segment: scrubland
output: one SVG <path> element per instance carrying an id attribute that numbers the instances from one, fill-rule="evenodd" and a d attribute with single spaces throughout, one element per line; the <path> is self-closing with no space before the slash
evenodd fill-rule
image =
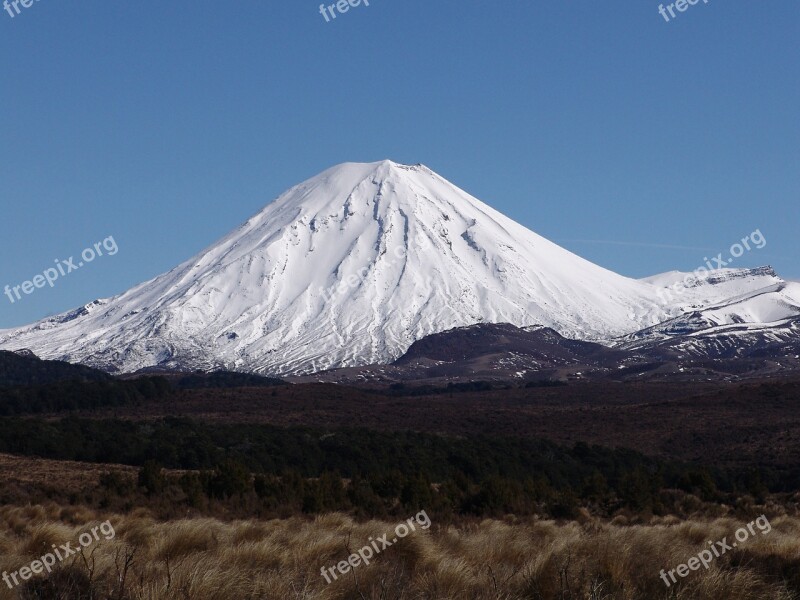
<path id="1" fill-rule="evenodd" d="M 191 518 L 159 521 L 142 508 L 123 515 L 49 504 L 0 507 L 0 572 L 15 572 L 66 541 L 76 542 L 80 534 L 109 519 L 117 534 L 110 540 L 102 538 L 47 573 L 35 576 L 12 591 L 4 583 L 0 589 L 0 600 L 187 600 L 306 599 L 310 600 L 521 599 L 652 600 L 656 599 L 761 600 L 787 600 L 800 597 L 800 518 L 777 507 L 766 508 L 772 530 L 757 535 L 712 562 L 709 569 L 696 570 L 669 589 L 659 577 L 661 569 L 673 569 L 707 547 L 707 541 L 729 539 L 745 521 L 731 516 L 694 518 L 618 516 L 612 520 L 593 518 L 583 511 L 577 520 L 559 522 L 532 517 L 523 519 L 462 520 L 417 530 L 378 554 L 370 565 L 362 565 L 327 585 L 320 568 L 336 564 L 381 535 L 393 532 L 398 521 L 382 520 L 357 521 L 341 513 L 283 519 L 227 521 L 207 518 Z"/>

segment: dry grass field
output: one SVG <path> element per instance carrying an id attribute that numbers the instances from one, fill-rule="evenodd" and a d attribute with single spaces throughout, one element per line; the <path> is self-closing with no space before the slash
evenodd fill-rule
<path id="1" fill-rule="evenodd" d="M 253 487 L 239 504 L 209 497 L 199 504 L 181 503 L 174 486 L 150 498 L 137 483 L 138 468 L 116 464 L 82 463 L 0 454 L 0 576 L 20 580 L 15 587 L 0 578 L 0 600 L 696 600 L 800 600 L 800 495 L 791 491 L 703 495 L 690 488 L 660 490 L 661 509 L 633 508 L 617 499 L 580 501 L 577 519 L 557 521 L 534 517 L 481 520 L 470 511 L 432 514 L 432 527 L 415 531 L 328 585 L 320 570 L 334 566 L 399 525 L 393 518 L 366 521 L 341 513 L 304 516 L 305 508 L 253 510 L 261 501 Z M 738 386 L 734 395 L 711 385 L 693 388 L 627 385 L 610 386 L 600 398 L 592 386 L 469 393 L 416 398 L 400 398 L 314 386 L 297 389 L 189 391 L 170 401 L 84 412 L 82 416 L 144 421 L 166 416 L 188 415 L 219 427 L 232 423 L 342 427 L 355 421 L 375 431 L 410 430 L 449 434 L 449 439 L 489 432 L 498 436 L 541 436 L 567 445 L 583 439 L 610 447 L 629 446 L 652 455 L 755 468 L 771 465 L 782 477 L 795 472 L 798 447 L 797 382 L 776 386 L 757 383 Z M 772 529 L 764 536 L 758 530 L 746 541 L 668 587 L 660 576 L 708 550 L 710 541 L 733 540 L 735 531 L 762 514 L 767 514 Z M 97 537 L 81 552 L 24 581 L 21 570 L 68 542 L 73 544 L 106 521 L 115 528 L 114 538 Z M 116 474 L 132 482 L 129 490 L 114 497 L 102 482 L 104 474 Z M 528 514 L 560 514 L 541 509 L 553 500 L 541 500 Z M 94 437 L 65 436 L 77 448 Z M 162 437 L 154 446 L 161 451 L 169 439 Z M 174 479 L 185 471 L 164 471 Z M 252 443 L 258 431 L 245 431 Z M 363 515 L 353 503 L 349 513 Z"/>
<path id="2" fill-rule="evenodd" d="M 398 523 L 375 521 L 359 523 L 342 514 L 269 521 L 222 521 L 203 518 L 158 522 L 143 511 L 125 515 L 100 515 L 87 509 L 52 506 L 0 507 L 0 572 L 15 572 L 69 540 L 75 547 L 81 535 L 108 519 L 116 532 L 112 540 L 102 537 L 55 567 L 52 573 L 35 576 L 12 591 L 5 583 L 0 588 L 0 599 L 81 600 L 300 600 L 525 599 L 650 600 L 663 599 L 734 600 L 788 600 L 800 597 L 800 517 L 770 513 L 771 532 L 760 533 L 713 561 L 707 571 L 701 567 L 668 589 L 659 576 L 661 569 L 673 569 L 705 549 L 709 540 L 731 539 L 744 522 L 727 517 L 684 521 L 671 517 L 631 523 L 621 516 L 608 523 L 588 517 L 563 524 L 544 520 L 487 520 L 418 529 L 378 554 L 368 566 L 363 564 L 327 585 L 320 569 L 334 565 L 385 533 L 391 535 Z"/>
<path id="3" fill-rule="evenodd" d="M 135 475 L 137 468 L 118 465 L 95 464 L 83 462 L 46 460 L 12 455 L 0 453 L 0 478 L 6 485 L 15 484 L 22 486 L 29 484 L 40 484 L 45 483 L 57 488 L 62 497 L 67 494 L 82 491 L 91 487 L 97 487 L 102 474 L 111 471 Z"/>

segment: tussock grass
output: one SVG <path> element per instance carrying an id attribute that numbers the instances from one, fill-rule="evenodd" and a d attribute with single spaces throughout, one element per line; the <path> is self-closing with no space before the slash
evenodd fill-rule
<path id="1" fill-rule="evenodd" d="M 118 535 L 112 540 L 101 539 L 59 565 L 53 573 L 40 575 L 13 591 L 0 582 L 0 600 L 267 600 L 551 600 L 795 600 L 800 597 L 800 518 L 778 514 L 770 517 L 772 531 L 766 535 L 758 533 L 739 547 L 715 560 L 707 571 L 701 568 L 668 589 L 659 577 L 661 569 L 671 570 L 706 548 L 709 540 L 731 539 L 743 522 L 729 516 L 684 521 L 671 517 L 654 517 L 647 523 L 620 518 L 605 522 L 585 515 L 577 522 L 525 519 L 469 521 L 414 532 L 377 555 L 369 566 L 361 566 L 327 585 L 319 569 L 332 566 L 367 544 L 370 538 L 393 532 L 396 522 L 373 520 L 361 523 L 344 514 L 265 521 L 223 521 L 201 517 L 158 523 L 146 511 L 106 516 L 88 510 L 52 506 L 0 507 L 0 571 L 15 572 L 43 554 L 54 544 L 75 543 L 79 535 L 109 518 Z"/>

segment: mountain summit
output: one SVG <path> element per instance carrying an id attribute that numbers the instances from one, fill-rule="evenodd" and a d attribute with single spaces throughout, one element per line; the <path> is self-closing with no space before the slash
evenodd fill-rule
<path id="1" fill-rule="evenodd" d="M 655 283 L 625 278 L 572 254 L 492 209 L 424 166 L 383 161 L 369 164 L 347 163 L 332 168 L 292 188 L 223 239 L 172 270 L 111 299 L 98 300 L 79 309 L 22 328 L 0 332 L 0 348 L 31 348 L 41 357 L 82 363 L 112 371 L 132 371 L 153 366 L 207 370 L 218 368 L 273 374 L 307 373 L 329 368 L 391 362 L 405 352 L 412 343 L 427 335 L 481 322 L 548 326 L 567 337 L 604 341 L 650 327 L 681 313 L 658 299 Z"/>

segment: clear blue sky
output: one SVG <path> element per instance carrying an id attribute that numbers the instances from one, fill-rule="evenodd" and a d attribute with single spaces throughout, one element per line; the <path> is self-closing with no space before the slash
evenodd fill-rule
<path id="1" fill-rule="evenodd" d="M 0 327 L 19 325 L 116 293 L 173 267 L 234 228 L 291 185 L 339 162 L 390 159 L 408 163 L 422 162 L 522 224 L 603 266 L 637 277 L 674 269 L 691 270 L 757 228 L 768 238 L 767 248 L 741 257 L 738 266 L 771 264 L 785 277 L 800 278 L 800 152 L 800 4 L 795 0 L 702 0 L 667 24 L 653 0 L 566 1 L 374 0 L 326 24 L 314 0 L 38 1 L 14 18 L 0 11 L 0 249 L 0 287 L 17 284 L 108 236 L 114 236 L 120 250 L 13 304 L 0 295 Z"/>

